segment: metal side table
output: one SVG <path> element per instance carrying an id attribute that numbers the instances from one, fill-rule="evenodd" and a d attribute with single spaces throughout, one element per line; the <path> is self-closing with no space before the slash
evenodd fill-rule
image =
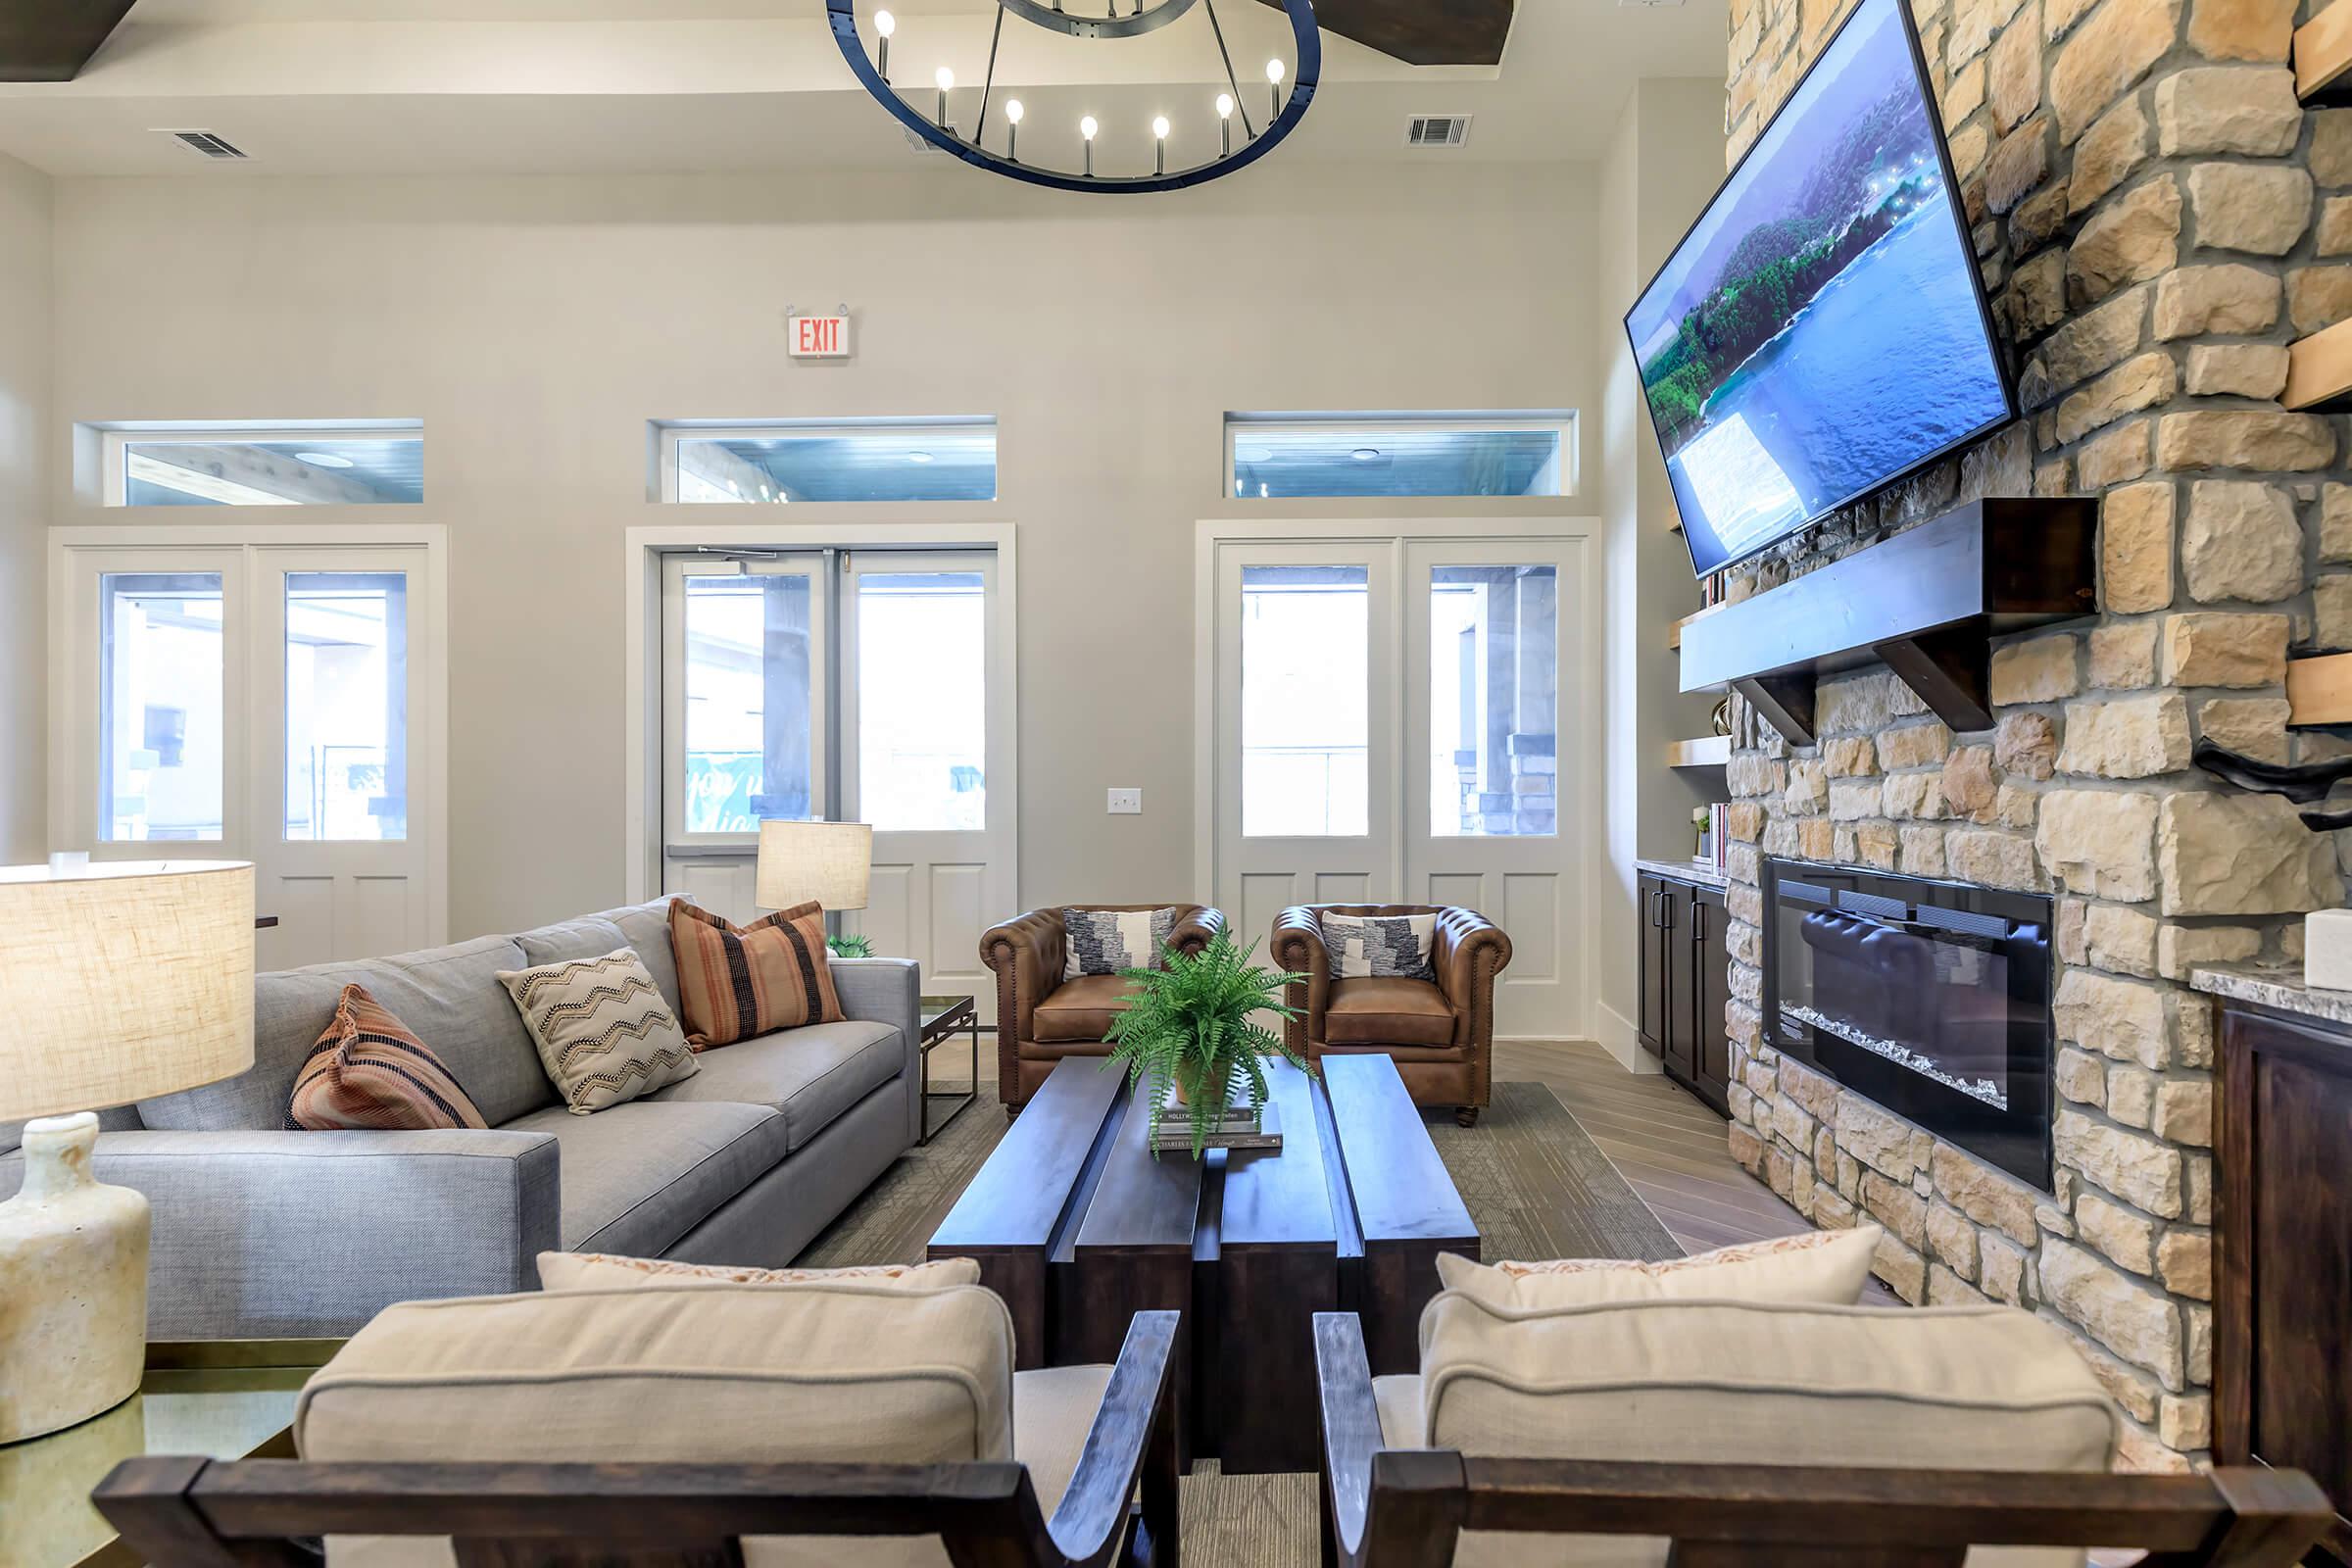
<path id="1" fill-rule="evenodd" d="M 918 1021 L 923 1129 L 920 1144 L 926 1145 L 977 1099 L 979 1049 L 979 1027 L 974 998 L 969 995 L 928 995 L 918 998 Z M 958 1029 L 969 1029 L 971 1075 L 969 1087 L 961 1091 L 934 1091 L 931 1086 L 931 1054 L 939 1045 L 953 1038 Z M 934 1125 L 930 1119 L 930 1107 L 935 1101 L 948 1102 L 947 1113 Z"/>

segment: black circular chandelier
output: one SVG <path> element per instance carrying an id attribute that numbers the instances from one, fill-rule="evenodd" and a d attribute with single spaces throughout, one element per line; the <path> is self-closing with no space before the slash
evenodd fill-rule
<path id="1" fill-rule="evenodd" d="M 1293 28 L 1295 64 L 1275 57 L 1264 64 L 1264 115 L 1252 117 L 1212 0 L 999 0 L 972 135 L 963 135 L 949 113 L 956 82 L 950 67 L 938 66 L 928 87 L 904 96 L 891 81 L 890 43 L 897 26 L 889 10 L 875 10 L 871 24 L 877 46 L 870 54 L 860 34 L 854 0 L 826 0 L 832 32 L 846 61 L 866 90 L 915 136 L 977 167 L 1025 182 L 1068 191 L 1136 193 L 1183 189 L 1238 172 L 1274 149 L 1306 115 L 1319 79 L 1321 42 L 1311 0 L 1278 0 Z M 1119 39 L 1154 32 L 1197 9 L 1203 12 L 1224 72 L 1226 87 L 1214 100 L 1219 151 L 1212 160 L 1171 170 L 1167 156 L 1172 124 L 1164 114 L 1152 119 L 1153 170 L 1150 174 L 1097 173 L 1094 144 L 1101 125 L 1091 113 L 1079 119 L 1083 167 L 1075 172 L 1021 162 L 1018 147 L 1025 107 L 1018 98 L 997 94 L 994 79 L 1005 15 L 1078 39 Z M 1080 15 L 1064 4 L 1105 8 L 1102 14 Z"/>

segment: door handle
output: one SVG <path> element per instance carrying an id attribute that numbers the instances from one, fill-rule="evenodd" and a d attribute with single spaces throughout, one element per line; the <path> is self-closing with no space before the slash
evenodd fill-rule
<path id="1" fill-rule="evenodd" d="M 1705 917 L 1707 906 L 1704 903 L 1694 901 L 1692 905 L 1693 928 L 1693 941 L 1703 943 L 1706 939 L 1706 922 Z"/>
<path id="2" fill-rule="evenodd" d="M 1675 927 L 1674 912 L 1674 900 L 1670 893 L 1660 892 L 1661 928 L 1671 930 Z"/>

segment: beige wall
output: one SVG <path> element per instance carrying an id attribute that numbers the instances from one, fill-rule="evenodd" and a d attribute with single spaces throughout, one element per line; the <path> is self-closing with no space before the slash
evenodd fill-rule
<path id="1" fill-rule="evenodd" d="M 39 860 L 45 854 L 45 638 L 43 543 L 46 500 L 44 460 L 52 445 L 45 437 L 50 368 L 51 246 L 51 181 L 16 160 L 0 155 L 0 864 Z"/>
<path id="2" fill-rule="evenodd" d="M 1720 772 L 1677 772 L 1662 762 L 1668 742 L 1706 733 L 1714 697 L 1680 693 L 1678 656 L 1667 647 L 1670 623 L 1698 608 L 1698 591 L 1682 539 L 1670 529 L 1674 500 L 1642 401 L 1623 316 L 1721 180 L 1723 85 L 1709 77 L 1643 80 L 1631 92 L 1598 167 L 1594 332 L 1600 379 L 1592 422 L 1608 581 L 1605 653 L 1608 857 L 1596 894 L 1595 924 L 1600 942 L 1597 1038 L 1628 1064 L 1654 1067 L 1637 1043 L 1639 966 L 1633 943 L 1639 925 L 1635 858 L 1688 858 L 1692 806 L 1725 798 Z"/>
<path id="3" fill-rule="evenodd" d="M 428 425 L 426 519 L 448 525 L 452 541 L 451 934 L 511 927 L 614 902 L 622 894 L 622 531 L 631 525 L 751 518 L 648 505 L 646 419 L 991 412 L 1002 418 L 1001 503 L 919 509 L 943 520 L 1008 519 L 1018 524 L 1022 900 L 1159 898 L 1192 894 L 1193 551 L 1197 518 L 1343 512 L 1330 504 L 1241 505 L 1221 497 L 1220 415 L 1227 409 L 1582 407 L 1592 401 L 1593 357 L 1592 173 L 1588 167 L 1433 164 L 1411 169 L 1267 168 L 1203 189 L 1142 201 L 1035 192 L 936 166 L 886 178 L 669 178 L 333 181 L 211 178 L 64 181 L 58 192 L 58 454 L 71 421 L 109 418 L 420 416 Z M 858 357 L 849 366 L 793 365 L 782 356 L 782 313 L 848 302 L 858 313 Z M 1392 505 L 1389 515 L 1589 514 L 1588 499 Z M 891 517 L 891 509 L 792 507 L 792 523 Z M 1105 816 L 1108 785 L 1141 785 L 1144 816 Z M 60 474 L 54 485 L 61 520 L 102 521 Z"/>

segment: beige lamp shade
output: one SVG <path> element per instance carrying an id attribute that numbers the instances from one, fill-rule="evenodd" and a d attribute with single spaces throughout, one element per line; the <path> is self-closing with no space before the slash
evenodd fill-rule
<path id="1" fill-rule="evenodd" d="M 872 828 L 869 824 L 777 819 L 761 821 L 754 902 L 762 908 L 779 909 L 813 901 L 827 909 L 859 910 L 867 906 L 872 854 Z"/>
<path id="2" fill-rule="evenodd" d="M 246 862 L 171 861 L 99 863 L 56 869 L 45 866 L 0 867 L 0 1119 L 18 1119 L 106 1108 L 224 1079 L 250 1068 L 253 1059 L 255 869 Z"/>

